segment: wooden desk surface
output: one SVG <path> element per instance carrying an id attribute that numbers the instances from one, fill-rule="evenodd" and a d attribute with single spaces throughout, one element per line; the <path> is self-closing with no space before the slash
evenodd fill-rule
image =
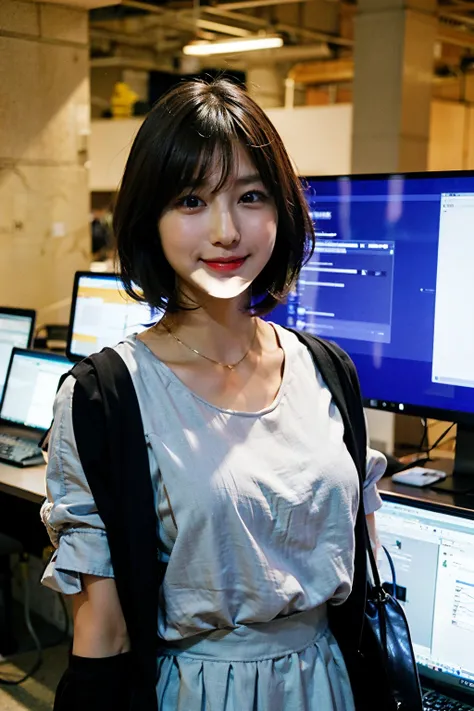
<path id="1" fill-rule="evenodd" d="M 45 479 L 46 465 L 22 468 L 13 466 L 0 461 L 0 491 L 37 503 L 42 503 L 46 495 L 46 488 Z"/>
<path id="2" fill-rule="evenodd" d="M 457 509 L 474 510 L 474 494 L 452 494 L 433 490 L 428 487 L 424 488 L 413 487 L 394 483 L 390 477 L 384 477 L 377 484 L 380 493 L 396 494 L 397 496 L 411 500 L 417 500 L 442 505 L 442 506 Z"/>

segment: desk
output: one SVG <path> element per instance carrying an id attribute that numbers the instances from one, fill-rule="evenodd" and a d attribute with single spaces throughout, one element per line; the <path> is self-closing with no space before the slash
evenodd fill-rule
<path id="1" fill-rule="evenodd" d="M 0 461 L 0 491 L 38 504 L 42 503 L 46 495 L 46 486 L 45 481 L 46 465 L 22 468 L 13 466 Z"/>

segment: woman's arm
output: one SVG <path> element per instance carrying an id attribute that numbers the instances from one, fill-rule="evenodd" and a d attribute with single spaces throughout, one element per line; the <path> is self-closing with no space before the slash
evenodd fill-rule
<path id="1" fill-rule="evenodd" d="M 128 652 L 130 648 L 129 638 L 114 579 L 82 574 L 83 591 L 73 596 L 73 615 L 74 627 L 73 654 L 82 657 L 97 658 L 108 657 Z"/>
<path id="2" fill-rule="evenodd" d="M 118 596 L 115 581 L 111 578 L 82 574 L 82 591 L 73 596 L 74 639 L 72 653 L 69 658 L 69 665 L 60 680 L 56 692 L 53 711 L 101 711 L 112 708 L 116 711 L 129 711 L 131 699 L 131 659 L 129 650 L 130 644 L 126 626 Z"/>
<path id="3" fill-rule="evenodd" d="M 375 513 L 371 513 L 366 516 L 368 530 L 371 544 L 375 559 L 377 561 L 377 554 L 380 543 L 378 538 L 376 526 Z"/>

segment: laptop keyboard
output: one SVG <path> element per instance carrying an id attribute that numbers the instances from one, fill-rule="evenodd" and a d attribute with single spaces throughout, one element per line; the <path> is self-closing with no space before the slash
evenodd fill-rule
<path id="1" fill-rule="evenodd" d="M 423 696 L 423 711 L 473 711 L 474 707 L 463 703 L 445 696 L 436 691 L 426 691 Z"/>
<path id="2" fill-rule="evenodd" d="M 0 461 L 4 461 L 15 465 L 22 466 L 40 464 L 44 461 L 41 451 L 36 442 L 17 437 L 4 433 L 0 433 Z"/>

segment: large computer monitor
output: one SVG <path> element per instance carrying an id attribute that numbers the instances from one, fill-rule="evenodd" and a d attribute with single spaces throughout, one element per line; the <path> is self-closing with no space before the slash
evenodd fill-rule
<path id="1" fill-rule="evenodd" d="M 406 613 L 410 628 L 414 650 L 423 686 L 432 686 L 474 706 L 474 512 L 410 499 L 382 493 L 384 504 L 377 514 L 377 529 L 380 540 L 392 557 L 396 573 L 397 596 Z M 391 572 L 385 554 L 381 550 L 378 557 L 381 578 L 389 592 L 393 592 Z"/>
<path id="2" fill-rule="evenodd" d="M 77 272 L 74 281 L 66 354 L 72 361 L 77 361 L 107 346 L 113 346 L 130 334 L 142 331 L 160 318 L 160 314 L 146 304 L 133 301 L 125 292 L 118 276 L 111 273 L 89 272 Z"/>
<path id="3" fill-rule="evenodd" d="M 33 339 L 36 315 L 35 310 L 0 307 L 0 400 L 1 402 L 3 390 L 13 348 L 18 347 L 24 348 L 30 346 Z"/>
<path id="4" fill-rule="evenodd" d="M 315 253 L 303 270 L 297 286 L 285 305 L 277 308 L 272 317 L 282 323 L 300 328 L 335 341 L 351 355 L 358 369 L 365 405 L 376 409 L 458 422 L 455 477 L 447 479 L 447 488 L 463 491 L 474 486 L 474 172 L 450 172 L 397 175 L 372 175 L 304 178 L 307 199 L 316 228 L 317 240 Z"/>

